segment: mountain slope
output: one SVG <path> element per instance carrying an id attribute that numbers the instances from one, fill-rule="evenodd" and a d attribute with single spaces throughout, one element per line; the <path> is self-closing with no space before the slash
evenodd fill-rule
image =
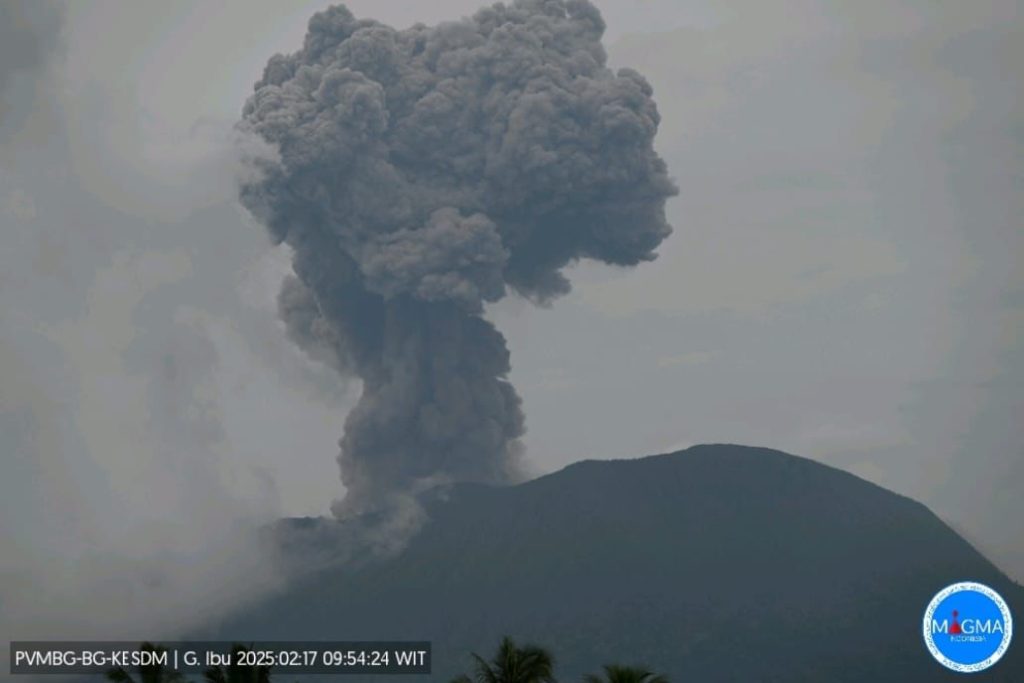
<path id="1" fill-rule="evenodd" d="M 948 584 L 967 578 L 992 585 L 1019 612 L 1024 592 L 925 507 L 846 473 L 805 459 L 766 449 L 716 445 L 635 460 L 581 462 L 551 475 L 514 487 L 460 486 L 430 508 L 431 520 L 397 558 L 356 568 L 323 570 L 226 624 L 218 635 L 238 639 L 433 639 L 435 681 L 465 668 L 469 650 L 488 654 L 503 633 L 553 649 L 562 680 L 573 680 L 609 661 L 642 662 L 678 681 L 936 681 L 960 679 L 931 660 L 920 639 L 920 620 L 930 596 Z M 1024 681 L 1024 648 L 1015 642 L 1002 662 L 972 680 Z"/>

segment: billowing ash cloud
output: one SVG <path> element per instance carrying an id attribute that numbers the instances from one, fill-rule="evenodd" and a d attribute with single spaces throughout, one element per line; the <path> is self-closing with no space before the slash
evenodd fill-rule
<path id="1" fill-rule="evenodd" d="M 350 506 L 362 507 L 378 495 L 407 490 L 432 480 L 502 481 L 514 473 L 518 439 L 525 431 L 519 397 L 506 379 L 511 364 L 504 338 L 482 315 L 485 303 L 501 299 L 510 289 L 542 304 L 570 290 L 561 269 L 581 257 L 627 266 L 654 259 L 654 249 L 672 232 L 663 215 L 666 199 L 676 191 L 652 143 L 660 119 L 648 84 L 635 70 L 610 71 L 600 41 L 605 24 L 588 0 L 523 0 L 480 10 L 471 19 L 399 31 L 371 20 L 357 19 L 342 5 L 314 15 L 300 52 L 272 57 L 246 106 L 242 125 L 280 149 L 275 161 L 262 161 L 261 179 L 242 186 L 241 200 L 275 237 L 294 248 L 294 277 L 284 283 L 279 307 L 294 340 L 330 366 L 363 379 L 363 396 L 347 420 L 339 460 Z"/>
<path id="2" fill-rule="evenodd" d="M 34 104 L 34 90 L 33 73 L 43 68 L 61 47 L 61 33 L 64 23 L 64 7 L 46 0 L 4 0 L 0 5 L 0 137 L 10 136 L 22 122 Z"/>
<path id="3" fill-rule="evenodd" d="M 6 0 L 0 6 L 0 92 L 16 72 L 33 69 L 45 62 L 55 48 L 58 41 L 63 18 L 61 6 L 44 1 Z"/>

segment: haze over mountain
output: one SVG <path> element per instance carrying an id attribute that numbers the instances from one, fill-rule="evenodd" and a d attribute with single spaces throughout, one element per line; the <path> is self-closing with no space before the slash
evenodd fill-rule
<path id="1" fill-rule="evenodd" d="M 920 640 L 920 621 L 927 602 L 941 588 L 958 580 L 978 580 L 998 590 L 1016 612 L 1024 602 L 1024 591 L 921 504 L 836 469 L 774 450 L 728 445 L 709 445 L 635 460 L 586 461 L 518 486 L 459 485 L 427 505 L 429 520 L 401 553 L 388 559 L 319 570 L 297 581 L 284 593 L 225 621 L 207 635 L 240 639 L 432 639 L 435 681 L 465 669 L 469 650 L 488 655 L 502 634 L 542 644 L 555 652 L 560 680 L 573 680 L 607 662 L 641 662 L 677 681 L 960 681 L 933 661 Z M 1024 651 L 1016 643 L 998 665 L 971 680 L 1024 681 Z M 329 535 L 334 521 L 307 519 L 286 522 L 289 536 Z"/>

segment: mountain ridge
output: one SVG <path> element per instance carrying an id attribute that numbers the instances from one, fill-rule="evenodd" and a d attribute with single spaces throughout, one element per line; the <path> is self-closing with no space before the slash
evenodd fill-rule
<path id="1" fill-rule="evenodd" d="M 713 443 L 645 458 L 583 461 L 512 487 L 459 484 L 425 504 L 429 520 L 398 555 L 383 560 L 317 570 L 280 595 L 228 622 L 221 636 L 255 639 L 428 639 L 434 641 L 434 680 L 442 680 L 464 668 L 468 651 L 487 653 L 503 634 L 552 648 L 562 677 L 576 677 L 609 661 L 641 662 L 680 681 L 937 681 L 958 679 L 931 659 L 920 639 L 921 618 L 931 596 L 948 584 L 968 579 L 990 584 L 1014 606 L 1024 604 L 1024 591 L 924 505 L 834 467 L 772 449 Z M 1024 681 L 1019 644 L 1013 644 L 1003 661 L 974 680 Z"/>

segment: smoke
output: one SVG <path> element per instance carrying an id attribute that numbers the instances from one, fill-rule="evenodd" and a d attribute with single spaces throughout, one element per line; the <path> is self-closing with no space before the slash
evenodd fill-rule
<path id="1" fill-rule="evenodd" d="M 302 435 L 302 445 L 316 442 L 316 434 L 275 406 L 273 423 L 259 414 L 269 385 L 293 402 L 313 392 L 305 373 L 316 366 L 290 345 L 273 317 L 273 295 L 248 297 L 242 288 L 251 280 L 281 278 L 263 266 L 268 247 L 238 205 L 233 176 L 239 146 L 232 142 L 234 120 L 211 118 L 201 104 L 188 111 L 191 127 L 149 114 L 133 95 L 142 79 L 132 72 L 105 70 L 102 55 L 115 55 L 117 64 L 141 64 L 147 52 L 138 30 L 158 21 L 117 8 L 29 0 L 3 1 L 0 12 L 0 639 L 63 638 L 167 639 L 276 587 L 282 575 L 260 526 L 280 515 L 287 502 L 288 477 L 275 476 L 273 457 L 297 445 L 274 442 L 280 432 Z M 297 466 L 293 487 L 309 498 L 315 478 Z M 86 20 L 114 10 L 118 20 L 97 34 Z M 305 414 L 317 415 L 318 400 L 300 403 Z M 161 133 L 147 139 L 142 124 Z M 292 501 L 289 512 L 306 512 Z"/>
<path id="2" fill-rule="evenodd" d="M 59 46 L 64 19 L 62 7 L 48 2 L 31 2 L 9 1 L 0 4 L 0 133 L 24 117 L 27 108 L 23 105 L 24 101 L 31 98 L 31 93 L 25 93 L 31 74 L 45 66 Z"/>
<path id="3" fill-rule="evenodd" d="M 7 2 L 0 6 L 0 58 L 0 93 L 4 90 L 17 72 L 33 69 L 46 62 L 50 54 L 57 44 L 63 19 L 60 6 L 44 3 Z"/>
<path id="4" fill-rule="evenodd" d="M 605 23 L 588 0 L 523 0 L 480 10 L 470 19 L 399 31 L 336 6 L 313 16 L 301 51 L 272 57 L 245 108 L 241 126 L 277 147 L 277 158 L 257 160 L 263 176 L 241 187 L 242 202 L 276 239 L 292 247 L 294 276 L 283 285 L 279 307 L 292 339 L 327 366 L 363 379 L 363 395 L 346 420 L 339 461 L 348 496 L 336 513 L 365 506 L 369 500 L 410 490 L 423 480 L 503 481 L 515 476 L 524 420 L 518 395 L 506 378 L 511 365 L 504 337 L 483 317 L 485 305 L 513 292 L 543 305 L 571 289 L 562 268 L 584 257 L 627 267 L 655 258 L 654 250 L 672 232 L 664 216 L 665 201 L 677 192 L 652 144 L 660 119 L 647 81 L 632 69 L 609 70 L 601 40 Z"/>

